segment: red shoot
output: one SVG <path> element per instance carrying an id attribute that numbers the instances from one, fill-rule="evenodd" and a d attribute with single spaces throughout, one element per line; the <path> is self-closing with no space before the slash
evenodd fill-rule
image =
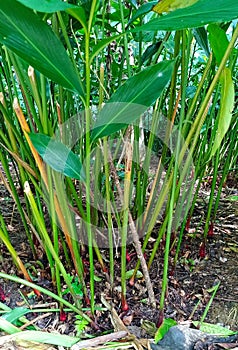
<path id="1" fill-rule="evenodd" d="M 126 261 L 129 262 L 131 261 L 131 254 L 127 252 L 129 251 L 126 251 L 126 252 Z"/>
<path id="2" fill-rule="evenodd" d="M 156 325 L 157 328 L 159 328 L 162 324 L 164 320 L 164 314 L 163 310 L 160 310 L 158 319 Z"/>
<path id="3" fill-rule="evenodd" d="M 200 244 L 199 253 L 199 257 L 201 258 L 205 258 L 206 254 L 206 249 L 205 242 L 203 242 Z"/>
<path id="4" fill-rule="evenodd" d="M 132 286 L 134 286 L 135 280 L 134 276 L 132 276 L 129 281 L 129 285 Z"/>
<path id="5" fill-rule="evenodd" d="M 6 297 L 3 290 L 1 286 L 0 287 L 0 301 L 2 301 L 2 302 L 6 300 Z"/>
<path id="6" fill-rule="evenodd" d="M 208 237 L 212 237 L 214 234 L 214 225 L 212 221 L 209 227 L 208 233 Z"/>
<path id="7" fill-rule="evenodd" d="M 190 215 L 187 219 L 187 220 L 185 228 L 186 231 L 189 232 L 191 218 Z"/>
<path id="8" fill-rule="evenodd" d="M 175 272 L 174 268 L 169 271 L 169 276 L 172 277 L 173 277 Z"/>
<path id="9" fill-rule="evenodd" d="M 90 304 L 90 300 L 88 296 L 85 296 L 85 302 L 88 307 Z"/>
<path id="10" fill-rule="evenodd" d="M 129 263 L 130 262 L 132 257 L 136 255 L 136 252 L 130 253 L 127 251 L 126 252 L 126 261 Z M 145 259 L 147 258 L 146 253 L 143 254 Z"/>
<path id="11" fill-rule="evenodd" d="M 41 292 L 39 290 L 35 289 L 33 289 L 36 296 L 39 297 L 41 296 Z"/>
<path id="12" fill-rule="evenodd" d="M 129 310 L 129 306 L 124 295 L 122 295 L 122 301 L 121 299 L 122 307 L 122 311 L 124 312 Z"/>
<path id="13" fill-rule="evenodd" d="M 67 314 L 62 310 L 60 312 L 60 316 L 59 317 L 60 321 L 65 322 L 67 318 Z"/>

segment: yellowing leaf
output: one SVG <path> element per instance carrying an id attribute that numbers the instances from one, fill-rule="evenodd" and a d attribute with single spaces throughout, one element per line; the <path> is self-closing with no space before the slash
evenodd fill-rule
<path id="1" fill-rule="evenodd" d="M 197 2 L 199 0 L 160 0 L 158 4 L 153 7 L 153 11 L 154 11 L 160 14 L 167 12 L 173 11 L 177 9 L 180 9 L 185 8 L 191 6 Z"/>

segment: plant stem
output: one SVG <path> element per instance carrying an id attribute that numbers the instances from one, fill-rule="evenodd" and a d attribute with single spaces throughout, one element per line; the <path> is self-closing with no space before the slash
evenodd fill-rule
<path id="1" fill-rule="evenodd" d="M 47 289 L 44 288 L 33 283 L 20 278 L 15 276 L 13 276 L 0 272 L 0 278 L 3 278 L 17 283 L 22 284 L 31 288 L 36 289 L 54 299 L 63 304 L 71 310 L 77 314 L 78 314 L 83 317 L 83 318 L 89 322 L 93 322 L 92 321 L 88 316 L 83 313 L 76 307 L 64 299 L 53 293 Z"/>

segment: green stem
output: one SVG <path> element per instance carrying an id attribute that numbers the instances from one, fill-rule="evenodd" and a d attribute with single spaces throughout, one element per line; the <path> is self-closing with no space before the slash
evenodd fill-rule
<path id="1" fill-rule="evenodd" d="M 209 104 L 210 99 L 222 72 L 229 57 L 232 52 L 233 48 L 238 37 L 238 26 L 237 26 L 225 53 L 222 59 L 217 71 L 205 97 L 200 108 L 197 116 L 191 128 L 186 140 L 186 144 L 190 144 L 191 142 L 192 137 L 193 139 L 192 148 L 194 148 L 196 144 L 200 131 L 206 117 L 206 112 L 205 114 L 206 109 Z M 186 145 L 185 145 L 181 153 L 182 158 L 183 157 Z"/>
<path id="2" fill-rule="evenodd" d="M 89 322 L 92 322 L 92 320 L 86 315 L 81 312 L 78 308 L 71 304 L 69 302 L 55 294 L 50 291 L 49 290 L 37 285 L 36 284 L 25 280 L 15 276 L 13 276 L 3 273 L 0 272 L 0 278 L 2 278 L 15 282 L 19 284 L 22 284 L 45 294 L 61 303 L 77 314 L 78 314 L 83 317 L 83 318 Z"/>
<path id="3" fill-rule="evenodd" d="M 212 182 L 210 193 L 209 202 L 206 216 L 206 220 L 204 230 L 204 238 L 206 239 L 208 233 L 210 221 L 211 214 L 214 200 L 214 193 L 216 185 L 217 179 L 218 170 L 219 162 L 219 155 L 220 147 L 219 147 L 216 153 L 216 156 L 214 160 L 213 159 L 214 166 Z"/>
<path id="4" fill-rule="evenodd" d="M 69 278 L 67 273 L 59 257 L 57 252 L 55 250 L 50 237 L 49 236 L 45 226 L 44 220 L 41 216 L 39 212 L 28 182 L 26 182 L 24 188 L 25 186 L 25 192 L 29 201 L 32 211 L 34 217 L 36 221 L 36 223 L 41 233 L 44 245 L 44 247 L 47 247 L 50 253 L 54 259 L 59 268 L 66 283 L 71 293 L 71 294 L 77 304 L 77 297 L 72 287 L 70 278 Z M 48 258 L 52 259 L 51 258 L 50 255 Z M 51 262 L 51 266 L 53 265 Z"/>
<path id="5" fill-rule="evenodd" d="M 124 41 L 124 49 L 126 60 L 128 73 L 128 77 L 129 79 L 131 75 L 130 62 L 128 47 L 127 33 L 123 35 Z M 124 33 L 126 32 L 125 23 L 124 12 L 123 8 L 124 4 L 123 5 L 122 0 L 119 0 L 120 13 L 121 17 L 122 32 Z"/>
<path id="6" fill-rule="evenodd" d="M 88 23 L 88 28 L 85 32 L 85 62 L 86 84 L 85 115 L 86 126 L 85 130 L 86 136 L 86 151 L 85 155 L 86 173 L 86 227 L 88 239 L 89 262 L 90 266 L 90 288 L 91 298 L 90 302 L 92 314 L 94 314 L 95 305 L 94 296 L 94 267 L 93 244 L 93 235 L 91 223 L 90 186 L 91 175 L 90 172 L 90 156 L 91 152 L 90 135 L 91 120 L 90 105 L 91 82 L 90 65 L 90 35 L 92 27 L 93 20 L 95 15 L 95 11 L 97 3 L 97 0 L 92 0 L 91 8 Z"/>
<path id="7" fill-rule="evenodd" d="M 113 286 L 114 280 L 114 262 L 113 241 L 113 224 L 111 212 L 111 204 L 110 206 L 111 198 L 111 193 L 109 175 L 110 177 L 109 170 L 108 151 L 107 144 L 107 140 L 108 139 L 104 138 L 103 143 L 104 164 L 105 171 L 105 175 L 106 181 L 105 179 L 106 192 L 107 208 L 107 212 L 108 220 L 107 218 L 108 228 L 109 247 L 110 267 L 110 279 L 111 287 Z"/>
<path id="8" fill-rule="evenodd" d="M 132 146 L 128 140 L 126 140 L 126 147 L 125 174 L 124 187 L 123 210 L 123 220 L 121 234 L 121 284 L 122 292 L 121 290 L 122 296 L 122 310 L 127 312 L 128 306 L 126 300 L 126 263 L 127 233 L 129 225 L 128 226 L 129 212 L 130 193 L 131 181 L 132 156 L 133 149 L 132 151 Z"/>
<path id="9" fill-rule="evenodd" d="M 221 282 L 219 281 L 213 288 L 213 293 L 209 301 L 201 318 L 200 323 L 201 324 L 204 320 L 206 317 L 210 307 L 212 303 L 217 292 Z"/>
<path id="10" fill-rule="evenodd" d="M 7 177 L 8 183 L 10 184 L 6 183 L 8 191 L 9 191 L 17 206 L 26 234 L 29 243 L 33 254 L 36 258 L 36 253 L 34 245 L 30 231 L 24 213 L 17 191 L 12 178 L 7 160 L 5 154 L 2 152 L 0 152 L 0 161 L 3 167 Z M 3 181 L 3 175 L 0 168 L 0 177 Z"/>

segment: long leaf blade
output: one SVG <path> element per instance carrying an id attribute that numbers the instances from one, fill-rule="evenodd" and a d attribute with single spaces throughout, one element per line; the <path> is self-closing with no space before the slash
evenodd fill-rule
<path id="1" fill-rule="evenodd" d="M 38 134 L 30 133 L 29 135 L 32 142 L 34 146 L 46 164 L 47 163 L 54 170 L 63 174 L 69 177 L 84 181 L 85 179 L 85 175 L 82 164 L 78 156 L 74 153 L 67 147 L 59 141 L 55 140 L 48 136 L 43 134 Z"/>
<path id="2" fill-rule="evenodd" d="M 210 158 L 214 155 L 221 144 L 222 141 L 229 128 L 231 122 L 235 99 L 235 93 L 234 84 L 232 78 L 231 70 L 229 68 L 225 67 L 222 73 L 220 78 L 221 84 L 221 102 L 219 114 L 218 119 L 218 126 L 216 134 L 211 153 Z"/>
<path id="3" fill-rule="evenodd" d="M 71 347 L 81 339 L 74 337 L 73 337 L 66 335 L 49 333 L 41 331 L 20 331 L 20 328 L 19 331 L 11 332 L 11 336 L 6 336 L 2 337 L 4 342 L 14 341 L 16 344 L 20 341 L 23 345 L 25 340 L 25 344 L 24 348 L 29 348 L 29 344 L 31 346 L 35 345 L 35 343 L 31 343 L 32 341 L 45 344 L 48 344 L 61 346 L 69 348 Z M 4 344 L 0 339 L 0 345 Z"/>
<path id="4" fill-rule="evenodd" d="M 67 88 L 76 91 L 82 96 L 84 95 L 82 83 L 75 70 L 62 44 L 47 24 L 40 19 L 33 11 L 14 0 L 9 1 L 0 1 L 0 42 L 27 62 L 42 73 L 54 81 Z"/>
<path id="5" fill-rule="evenodd" d="M 221 336 L 226 337 L 237 334 L 238 332 L 233 331 L 229 329 L 219 325 L 207 323 L 205 322 L 193 321 L 194 326 L 197 327 L 199 326 L 199 330 L 200 330 L 209 334 L 214 334 L 217 336 Z"/>
<path id="6" fill-rule="evenodd" d="M 166 61 L 147 68 L 138 74 L 127 80 L 125 84 L 120 87 L 112 96 L 111 98 L 105 105 L 99 114 L 96 122 L 92 131 L 92 139 L 95 140 L 101 137 L 109 135 L 127 126 L 138 118 L 141 114 L 145 112 L 147 108 L 153 104 L 155 100 L 159 97 L 165 87 L 168 83 L 171 77 L 174 64 L 174 61 Z"/>
<path id="7" fill-rule="evenodd" d="M 3 318 L 9 322 L 12 323 L 16 321 L 20 318 L 28 313 L 29 313 L 29 309 L 22 307 L 17 307 L 15 308 L 9 312 L 8 312 L 1 317 Z"/>
<path id="8" fill-rule="evenodd" d="M 0 329 L 5 332 L 9 334 L 12 334 L 20 332 L 20 329 L 17 327 L 11 324 L 12 323 L 8 321 L 1 317 L 0 318 Z"/>
<path id="9" fill-rule="evenodd" d="M 229 44 L 229 42 L 225 31 L 216 24 L 210 24 L 208 27 L 209 36 L 209 40 L 211 47 L 213 51 L 218 65 L 220 64 L 225 53 Z"/>
<path id="10" fill-rule="evenodd" d="M 63 11 L 69 8 L 71 8 L 75 6 L 59 0 L 40 0 L 42 1 L 36 0 L 17 0 L 17 1 L 30 8 L 40 12 L 51 13 L 59 11 Z"/>
<path id="11" fill-rule="evenodd" d="M 234 0 L 211 0 L 200 0 L 190 7 L 182 8 L 161 16 L 157 18 L 152 20 L 145 24 L 132 30 L 132 32 L 147 31 L 153 31 L 164 30 L 169 31 L 176 30 L 180 30 L 188 28 L 194 28 L 203 26 L 210 23 L 230 21 L 238 17 L 238 1 Z"/>

